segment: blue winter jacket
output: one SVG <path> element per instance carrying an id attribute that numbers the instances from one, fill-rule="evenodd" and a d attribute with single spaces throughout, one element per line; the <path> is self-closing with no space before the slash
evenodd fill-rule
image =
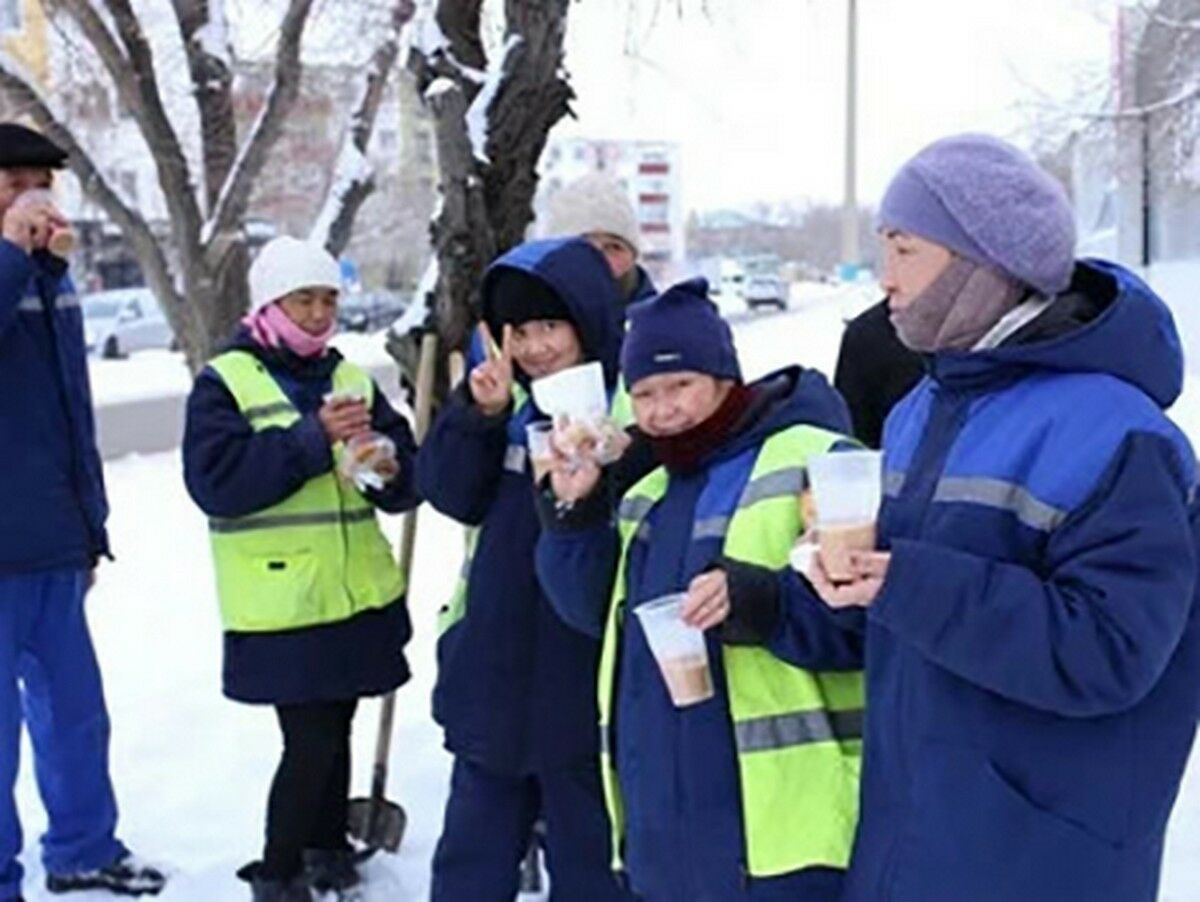
<path id="1" fill-rule="evenodd" d="M 254 431 L 220 377 L 209 367 L 199 373 L 188 400 L 182 452 L 186 487 L 196 504 L 211 517 L 241 517 L 273 505 L 293 494 L 308 481 L 333 469 L 332 449 L 317 416 L 341 356 L 335 349 L 319 359 L 304 359 L 284 349 L 263 349 L 240 327 L 226 347 L 250 352 L 262 363 L 303 416 L 293 426 Z M 223 680 L 225 695 L 244 702 L 282 704 L 340 700 L 383 694 L 407 681 L 410 673 L 402 650 L 411 637 L 411 624 L 404 596 L 383 608 L 366 611 L 344 621 L 298 629 L 265 633 L 225 632 Z M 371 412 L 371 428 L 391 438 L 397 447 L 398 474 L 383 490 L 364 493 L 376 507 L 393 514 L 416 506 L 413 469 L 415 444 L 407 422 L 395 411 L 377 387 Z"/>
<path id="2" fill-rule="evenodd" d="M 0 498 L 0 536 L 0 575 L 55 569 L 90 569 L 109 548 L 104 526 L 108 511 L 97 448 L 80 307 L 63 261 L 43 251 L 28 255 L 14 243 L 0 239 Z"/>
<path id="3" fill-rule="evenodd" d="M 594 765 L 598 740 L 595 686 L 599 643 L 564 624 L 547 603 L 534 574 L 534 551 L 539 532 L 531 473 L 527 464 L 525 425 L 544 416 L 529 402 L 517 411 L 490 418 L 478 412 L 465 383 L 440 411 L 417 456 L 417 475 L 420 492 L 434 507 L 462 523 L 480 528 L 467 576 L 465 615 L 442 634 L 437 647 L 439 671 L 433 699 L 435 719 L 444 727 L 446 748 L 499 774 L 527 774 L 554 767 Z M 493 264 L 483 284 L 484 315 L 488 313 L 490 276 L 504 267 L 519 269 L 546 282 L 569 308 L 588 359 L 602 361 L 609 386 L 614 386 L 623 314 L 614 283 L 601 253 L 581 239 L 530 242 L 511 250 Z"/>
<path id="4" fill-rule="evenodd" d="M 868 688 L 862 811 L 845 897 L 848 902 L 1150 902 L 1156 898 L 1165 827 L 1193 740 L 1200 697 L 1200 628 L 1193 599 L 1196 575 L 1195 457 L 1187 441 L 1162 412 L 1181 392 L 1182 362 L 1179 340 L 1167 308 L 1137 277 L 1113 264 L 1086 260 L 1077 267 L 1073 287 L 1038 318 L 994 350 L 936 355 L 928 378 L 891 414 L 884 436 L 887 493 L 879 530 L 892 559 L 884 587 L 868 613 Z"/>
<path id="5" fill-rule="evenodd" d="M 840 894 L 842 871 L 818 867 L 767 879 L 748 878 L 734 738 L 720 651 L 721 643 L 765 645 L 782 659 L 803 667 L 818 662 L 824 670 L 862 668 L 862 634 L 853 621 L 848 627 L 813 597 L 791 568 L 777 572 L 722 558 L 720 538 L 691 539 L 697 519 L 732 514 L 733 510 L 697 510 L 702 495 L 736 500 L 749 475 L 762 443 L 774 433 L 803 422 L 847 434 L 851 425 L 844 402 L 819 373 L 794 367 L 768 376 L 751 386 L 754 399 L 732 437 L 694 472 L 670 472 L 667 492 L 646 517 L 651 541 L 633 543 L 628 556 L 625 612 L 654 597 L 684 590 L 693 577 L 717 565 L 727 570 L 733 614 L 721 628 L 708 631 L 709 659 L 717 692 L 711 700 L 682 709 L 673 707 L 637 617 L 623 616 L 615 694 L 615 759 L 626 819 L 624 859 L 634 893 L 654 902 L 729 902 L 736 900 L 784 899 L 796 902 L 834 902 Z M 547 528 L 538 543 L 538 572 L 548 595 L 564 619 L 599 637 L 609 608 L 620 546 L 613 519 L 599 512 L 590 524 L 571 513 L 560 515 L 558 528 Z M 618 479 L 630 484 L 642 474 L 633 472 Z M 610 486 L 614 499 L 623 493 L 623 485 Z"/>

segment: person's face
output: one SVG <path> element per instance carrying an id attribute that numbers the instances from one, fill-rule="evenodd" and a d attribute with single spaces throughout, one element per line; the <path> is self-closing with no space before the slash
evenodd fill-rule
<path id="1" fill-rule="evenodd" d="M 636 262 L 637 255 L 634 249 L 625 241 L 617 236 L 602 232 L 596 232 L 585 235 L 586 240 L 603 253 L 615 278 L 620 279 L 632 270 Z"/>
<path id="2" fill-rule="evenodd" d="M 512 356 L 515 363 L 532 379 L 544 377 L 583 362 L 583 350 L 574 327 L 567 320 L 546 319 L 531 321 L 512 327 Z"/>
<path id="3" fill-rule="evenodd" d="M 6 213 L 18 196 L 26 191 L 37 189 L 48 189 L 52 187 L 53 174 L 51 169 L 42 167 L 14 167 L 0 169 L 0 216 Z"/>
<path id="4" fill-rule="evenodd" d="M 278 300 L 279 305 L 290 320 L 310 335 L 320 335 L 327 331 L 334 322 L 336 317 L 338 300 L 338 293 L 335 289 L 320 287 L 310 287 L 291 292 Z"/>
<path id="5" fill-rule="evenodd" d="M 943 246 L 923 238 L 902 231 L 888 230 L 881 234 L 884 257 L 884 269 L 881 284 L 889 299 L 889 309 L 895 312 L 906 308 L 941 275 L 953 259 L 953 253 Z"/>
<path id="6" fill-rule="evenodd" d="M 731 382 L 693 371 L 678 371 L 647 376 L 635 383 L 630 392 L 634 415 L 638 426 L 642 431 L 653 437 L 665 437 L 680 434 L 707 420 L 718 409 L 730 390 Z"/>

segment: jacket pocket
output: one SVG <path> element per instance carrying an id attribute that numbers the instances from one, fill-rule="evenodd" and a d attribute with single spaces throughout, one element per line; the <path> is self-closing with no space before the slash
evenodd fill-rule
<path id="1" fill-rule="evenodd" d="M 1119 885 L 1132 876 L 1122 865 L 1123 851 L 1054 813 L 1034 804 L 998 771 L 982 751 L 942 744 L 925 744 L 915 768 L 914 810 L 900 848 L 887 897 L 891 902 L 1082 902 L 1128 899 Z"/>
<path id="2" fill-rule="evenodd" d="M 326 619 L 318 589 L 318 564 L 315 555 L 307 551 L 249 555 L 245 559 L 245 568 L 253 578 L 247 580 L 237 598 L 241 599 L 233 611 L 226 611 L 226 617 L 232 628 L 239 631 L 277 631 L 316 625 Z"/>

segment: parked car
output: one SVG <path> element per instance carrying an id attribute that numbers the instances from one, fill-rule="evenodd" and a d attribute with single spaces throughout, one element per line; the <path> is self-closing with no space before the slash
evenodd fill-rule
<path id="1" fill-rule="evenodd" d="M 768 274 L 751 274 L 745 279 L 744 293 L 746 304 L 751 310 L 763 307 L 773 307 L 779 310 L 787 310 L 788 288 L 786 284 L 778 275 Z"/>
<path id="2" fill-rule="evenodd" d="M 338 306 L 338 317 L 339 325 L 343 330 L 362 332 L 374 331 L 387 327 L 401 315 L 407 307 L 407 302 L 399 292 L 383 291 L 349 293 L 342 296 Z"/>
<path id="3" fill-rule="evenodd" d="M 173 348 L 175 344 L 173 333 L 150 290 L 146 288 L 127 288 L 103 291 L 81 296 L 80 303 L 84 319 L 85 335 L 88 351 L 110 359 L 122 357 L 134 351 L 153 348 Z"/>

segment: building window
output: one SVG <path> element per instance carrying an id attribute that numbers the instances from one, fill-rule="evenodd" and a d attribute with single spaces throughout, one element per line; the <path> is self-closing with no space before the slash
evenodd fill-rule
<path id="1" fill-rule="evenodd" d="M 20 5 L 22 0 L 0 0 L 0 31 L 19 31 L 22 26 Z"/>

